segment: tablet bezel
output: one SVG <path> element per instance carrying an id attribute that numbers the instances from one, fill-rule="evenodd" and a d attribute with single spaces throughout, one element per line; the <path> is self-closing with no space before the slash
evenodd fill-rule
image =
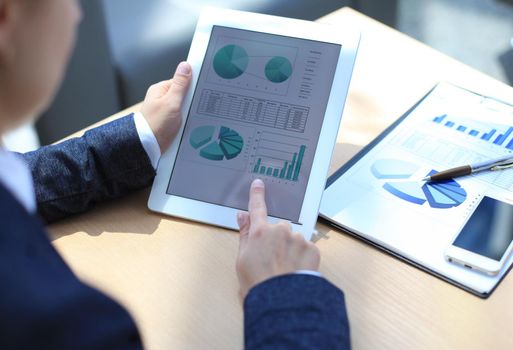
<path id="1" fill-rule="evenodd" d="M 193 80 L 183 103 L 182 112 L 183 119 L 181 127 L 171 146 L 161 157 L 147 206 L 150 210 L 164 214 L 237 230 L 236 213 L 241 210 L 168 194 L 167 189 L 191 106 L 192 100 L 214 26 L 220 26 L 336 44 L 341 46 L 340 53 L 314 158 L 299 217 L 299 224 L 291 223 L 293 230 L 300 233 L 309 241 L 314 233 L 321 200 L 325 185 L 332 153 L 336 140 L 361 34 L 354 29 L 294 19 L 210 7 L 202 12 L 197 25 L 187 60 L 193 69 Z M 269 222 L 277 222 L 283 220 L 269 216 Z"/>

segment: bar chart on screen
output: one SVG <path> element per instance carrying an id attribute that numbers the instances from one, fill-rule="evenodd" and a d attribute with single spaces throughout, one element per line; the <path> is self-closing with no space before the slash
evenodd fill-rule
<path id="1" fill-rule="evenodd" d="M 268 132 L 262 132 L 257 134 L 255 141 L 255 149 L 250 166 L 251 173 L 290 182 L 298 182 L 307 150 L 305 139 L 283 135 L 278 133 Z"/>

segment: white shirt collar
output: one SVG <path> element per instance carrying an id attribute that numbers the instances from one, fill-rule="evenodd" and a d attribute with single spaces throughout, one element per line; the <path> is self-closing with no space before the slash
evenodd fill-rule
<path id="1" fill-rule="evenodd" d="M 36 213 L 36 201 L 32 175 L 28 166 L 17 154 L 10 152 L 0 147 L 0 181 L 14 196 L 25 208 L 30 213 Z"/>

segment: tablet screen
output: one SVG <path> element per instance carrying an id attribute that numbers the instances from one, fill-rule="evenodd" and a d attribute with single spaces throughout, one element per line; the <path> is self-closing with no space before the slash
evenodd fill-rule
<path id="1" fill-rule="evenodd" d="M 218 26 L 214 26 L 192 101 L 191 106 L 167 190 L 169 194 L 247 211 L 249 185 L 256 177 L 266 182 L 266 196 L 269 215 L 298 223 L 306 189 L 341 49 L 341 45 Z"/>

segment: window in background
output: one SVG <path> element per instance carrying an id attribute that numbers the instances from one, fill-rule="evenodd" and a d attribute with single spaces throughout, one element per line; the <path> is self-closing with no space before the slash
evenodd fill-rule
<path id="1" fill-rule="evenodd" d="M 399 0 L 397 29 L 493 77 L 504 82 L 513 85 L 513 54 L 511 50 L 510 42 L 513 35 L 513 2 L 508 0 Z"/>

